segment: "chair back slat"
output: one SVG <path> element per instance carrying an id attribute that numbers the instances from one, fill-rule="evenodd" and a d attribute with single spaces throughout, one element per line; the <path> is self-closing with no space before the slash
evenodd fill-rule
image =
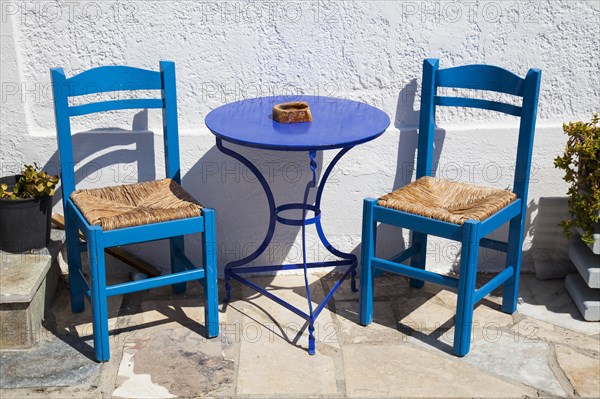
<path id="1" fill-rule="evenodd" d="M 175 64 L 167 62 L 161 62 L 160 67 L 163 90 L 164 107 L 163 110 L 163 139 L 165 150 L 165 154 L 168 154 L 165 160 L 166 176 L 180 183 L 180 156 L 178 134 L 178 121 L 177 112 Z"/>
<path id="2" fill-rule="evenodd" d="M 60 182 L 63 198 L 63 207 L 66 199 L 75 189 L 74 165 L 72 144 L 68 97 L 61 92 L 61 88 L 65 87 L 66 78 L 62 68 L 51 68 L 51 79 L 53 87 L 53 95 L 55 115 L 55 123 L 57 131 L 57 137 L 61 170 L 61 182 Z"/>
<path id="3" fill-rule="evenodd" d="M 425 59 L 423 64 L 421 101 L 418 143 L 417 170 L 416 171 L 417 178 L 425 176 L 432 176 L 434 172 L 432 169 L 433 159 L 433 145 L 435 125 L 435 105 L 434 100 L 436 92 L 435 83 L 435 73 L 439 68 L 439 61 L 436 59 Z"/>
<path id="4" fill-rule="evenodd" d="M 68 199 L 75 188 L 75 177 L 70 118 L 105 111 L 132 109 L 163 109 L 163 132 L 165 148 L 165 162 L 166 176 L 180 183 L 180 162 L 178 136 L 175 65 L 170 61 L 160 61 L 160 72 L 124 66 L 107 66 L 91 69 L 69 78 L 66 77 L 62 68 L 52 68 L 51 72 L 58 143 L 61 164 L 62 190 L 64 200 Z M 69 98 L 84 95 L 120 91 L 125 90 L 131 91 L 144 90 L 161 90 L 157 94 L 157 98 L 139 98 L 89 102 L 84 104 L 69 106 Z"/>
<path id="5" fill-rule="evenodd" d="M 490 65 L 469 65 L 445 69 L 441 70 L 437 70 L 435 77 L 436 87 L 446 87 L 466 89 L 494 91 L 519 96 L 523 96 L 523 79 L 511 72 L 499 67 Z"/>
<path id="6" fill-rule="evenodd" d="M 70 116 L 80 116 L 92 113 L 102 112 L 115 110 L 134 109 L 158 109 L 163 108 L 164 104 L 163 99 L 126 99 L 122 100 L 114 100 L 97 102 L 75 106 L 69 106 L 69 112 Z"/>
<path id="7" fill-rule="evenodd" d="M 530 69 L 524 79 L 506 70 L 495 66 L 481 65 L 469 65 L 440 70 L 438 59 L 425 59 L 423 66 L 422 88 L 418 144 L 417 169 L 417 178 L 425 176 L 433 176 L 433 148 L 435 125 L 435 114 L 437 106 L 450 106 L 476 108 L 496 111 L 520 117 L 519 133 L 513 191 L 526 207 L 537 109 L 541 77 L 541 71 L 537 69 Z M 484 90 L 499 92 L 522 97 L 521 106 L 481 99 L 459 97 L 437 96 L 437 87 Z"/>
<path id="8" fill-rule="evenodd" d="M 435 96 L 434 101 L 435 105 L 444 106 L 469 107 L 496 111 L 516 116 L 521 116 L 521 107 L 510 104 L 494 101 L 479 99 L 457 97 Z"/>
<path id="9" fill-rule="evenodd" d="M 69 97 L 116 91 L 149 90 L 160 90 L 162 87 L 161 76 L 160 72 L 125 66 L 102 66 L 85 71 L 66 80 L 65 84 L 65 88 Z"/>
<path id="10" fill-rule="evenodd" d="M 519 137 L 517 147 L 517 155 L 513 187 L 513 190 L 518 197 L 523 199 L 523 207 L 527 207 L 527 201 L 533 146 L 540 87 L 541 79 L 541 70 L 537 69 L 530 69 L 525 78 L 523 102 L 522 108 L 523 108 L 520 124 Z"/>

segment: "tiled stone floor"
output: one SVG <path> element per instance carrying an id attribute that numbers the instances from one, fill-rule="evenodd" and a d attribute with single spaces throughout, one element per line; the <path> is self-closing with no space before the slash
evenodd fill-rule
<path id="1" fill-rule="evenodd" d="M 383 276 L 376 280 L 374 323 L 367 327 L 357 325 L 358 297 L 345 282 L 319 318 L 316 327 L 317 355 L 307 355 L 307 330 L 302 319 L 266 298 L 234 282 L 233 302 L 220 308 L 221 336 L 207 341 L 203 336 L 204 315 L 200 288 L 195 282 L 183 296 L 173 296 L 169 287 L 110 299 L 111 361 L 100 366 L 92 360 L 90 310 L 78 315 L 70 314 L 68 292 L 64 286 L 58 292 L 39 344 L 27 351 L 5 351 L 0 353 L 0 398 L 101 398 L 238 397 L 245 398 L 352 397 L 600 397 L 600 323 L 587 323 L 582 320 L 565 290 L 563 280 L 537 281 L 533 275 L 524 275 L 521 284 L 522 304 L 513 316 L 499 312 L 500 298 L 492 295 L 485 298 L 475 310 L 472 352 L 462 359 L 451 355 L 456 294 L 428 284 L 421 290 L 411 289 L 403 277 Z M 269 285 L 274 293 L 299 306 L 308 306 L 301 276 L 256 277 L 261 284 Z M 314 302 L 320 300 L 337 276 L 310 276 Z M 128 272 L 120 266 L 110 274 L 116 280 L 126 278 Z"/>

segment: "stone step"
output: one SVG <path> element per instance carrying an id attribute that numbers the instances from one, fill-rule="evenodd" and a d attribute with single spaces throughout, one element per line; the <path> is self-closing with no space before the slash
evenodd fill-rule
<path id="1" fill-rule="evenodd" d="M 0 349 L 22 349 L 32 347 L 39 339 L 42 321 L 53 299 L 55 290 L 59 279 L 60 271 L 57 260 L 57 256 L 65 240 L 65 232 L 53 229 L 51 233 L 51 241 L 48 247 L 30 252 L 14 254 L 0 251 Z"/>
<path id="2" fill-rule="evenodd" d="M 591 245 L 590 243 L 589 247 L 595 255 L 600 255 L 600 234 L 594 234 L 593 237 L 594 239 L 594 241 Z"/>
<path id="3" fill-rule="evenodd" d="M 576 239 L 571 241 L 569 248 L 569 257 L 581 275 L 586 284 L 591 288 L 600 288 L 600 255 L 595 255 L 581 239 Z"/>
<path id="4" fill-rule="evenodd" d="M 565 284 L 566 288 L 580 312 L 586 321 L 600 321 L 600 289 L 590 288 L 579 274 L 570 274 L 565 279 Z"/>
<path id="5" fill-rule="evenodd" d="M 594 241 L 590 244 L 588 244 L 588 246 L 594 254 L 599 255 L 600 255 L 600 233 L 598 233 L 592 235 Z M 577 231 L 580 235 L 583 234 L 583 233 L 582 229 L 578 228 L 577 227 Z M 598 231 L 599 226 L 598 228 L 597 226 L 594 231 Z M 598 226 L 598 224 L 595 225 Z"/>

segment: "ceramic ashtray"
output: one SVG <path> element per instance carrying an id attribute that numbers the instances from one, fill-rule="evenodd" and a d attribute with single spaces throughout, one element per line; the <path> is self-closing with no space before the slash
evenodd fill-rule
<path id="1" fill-rule="evenodd" d="M 280 123 L 287 123 L 310 122 L 312 121 L 312 117 L 308 103 L 303 101 L 293 101 L 295 102 L 290 102 L 278 104 L 273 107 L 273 119 Z"/>

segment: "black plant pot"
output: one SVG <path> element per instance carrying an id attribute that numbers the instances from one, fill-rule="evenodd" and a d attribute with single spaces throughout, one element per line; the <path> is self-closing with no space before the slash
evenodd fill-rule
<path id="1" fill-rule="evenodd" d="M 49 244 L 50 236 L 52 205 L 52 197 L 48 196 L 43 197 L 20 199 L 0 199 L 0 250 L 15 253 L 24 252 L 45 247 Z M 10 191 L 14 186 L 19 176 L 8 176 L 0 178 L 0 183 L 4 183 L 8 185 Z"/>

